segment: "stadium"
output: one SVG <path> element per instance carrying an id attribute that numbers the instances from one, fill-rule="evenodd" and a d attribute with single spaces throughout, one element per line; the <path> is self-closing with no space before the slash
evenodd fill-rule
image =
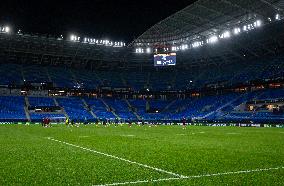
<path id="1" fill-rule="evenodd" d="M 2 24 L 0 15 L 0 161 L 0 185 L 99 185 L 103 186 L 118 185 L 284 185 L 284 8 L 284 0 L 198 0 L 187 4 L 144 30 L 140 30 L 141 34 L 130 41 L 112 40 L 106 37 L 88 36 L 79 32 L 54 35 L 29 33 L 12 23 Z"/>

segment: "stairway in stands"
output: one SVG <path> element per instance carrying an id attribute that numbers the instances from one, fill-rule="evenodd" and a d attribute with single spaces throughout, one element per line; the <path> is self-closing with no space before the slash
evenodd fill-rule
<path id="1" fill-rule="evenodd" d="M 112 108 L 111 111 L 109 108 L 111 108 L 103 99 L 100 99 L 105 106 L 108 111 L 109 109 L 111 113 L 116 117 L 116 118 L 121 119 L 114 111 Z"/>
<path id="2" fill-rule="evenodd" d="M 83 97 L 82 99 L 81 99 L 84 105 L 86 110 L 88 110 L 95 119 L 99 119 L 98 118 L 94 112 L 93 112 L 91 108 L 90 110 L 90 107 L 87 103 Z"/>
<path id="3" fill-rule="evenodd" d="M 126 98 L 125 101 L 127 104 L 129 108 L 130 110 L 131 108 L 130 112 L 131 112 L 135 115 L 138 120 L 141 120 L 142 119 L 138 114 L 133 108 L 134 108 L 129 102 Z"/>
<path id="4" fill-rule="evenodd" d="M 31 119 L 28 109 L 28 108 L 30 105 L 29 101 L 27 96 L 24 97 L 25 101 L 25 104 L 24 109 L 26 117 L 30 123 Z"/>

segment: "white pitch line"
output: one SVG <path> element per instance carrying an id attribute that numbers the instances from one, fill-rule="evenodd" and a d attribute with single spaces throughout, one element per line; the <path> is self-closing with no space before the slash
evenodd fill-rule
<path id="1" fill-rule="evenodd" d="M 101 152 L 87 148 L 76 145 L 62 141 L 51 138 L 47 138 L 50 140 L 65 144 L 66 145 L 72 146 L 75 147 L 88 151 L 105 156 L 115 159 L 116 159 L 127 162 L 131 164 L 135 164 L 139 166 L 154 170 L 160 172 L 164 173 L 181 178 L 188 177 L 180 174 L 179 174 L 168 171 L 154 167 L 144 164 L 133 161 L 109 154 Z"/>
<path id="2" fill-rule="evenodd" d="M 231 172 L 227 172 L 211 174 L 198 175 L 192 176 L 183 177 L 177 178 L 178 177 L 172 178 L 157 179 L 151 180 L 142 180 L 126 182 L 116 183 L 106 184 L 96 185 L 92 185 L 95 186 L 110 186 L 127 185 L 133 184 L 148 183 L 159 182 L 175 180 L 190 179 L 206 177 L 220 176 L 225 175 L 240 174 L 256 172 L 260 172 L 274 170 L 284 169 L 284 167 L 278 167 L 274 168 L 267 168 L 261 169 L 247 170 Z"/>

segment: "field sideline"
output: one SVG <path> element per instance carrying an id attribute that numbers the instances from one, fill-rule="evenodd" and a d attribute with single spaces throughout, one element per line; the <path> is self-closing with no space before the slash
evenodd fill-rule
<path id="1" fill-rule="evenodd" d="M 1 147 L 0 156 L 0 185 L 125 185 L 284 185 L 284 128 L 251 128 L 229 127 L 214 127 L 190 126 L 184 131 L 181 126 L 160 126 L 156 127 L 140 126 L 110 126 L 106 127 L 92 125 L 76 127 L 67 127 L 63 125 L 54 125 L 50 128 L 44 128 L 39 125 L 0 125 L 0 143 Z"/>

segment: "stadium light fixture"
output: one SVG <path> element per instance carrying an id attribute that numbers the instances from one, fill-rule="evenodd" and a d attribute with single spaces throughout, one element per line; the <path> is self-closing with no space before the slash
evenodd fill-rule
<path id="1" fill-rule="evenodd" d="M 187 44 L 183 44 L 182 46 L 181 44 L 181 50 L 185 50 L 188 49 L 188 45 Z"/>
<path id="2" fill-rule="evenodd" d="M 79 42 L 80 41 L 80 37 L 76 37 L 78 36 L 72 34 L 70 37 L 70 40 L 75 42 Z"/>
<path id="3" fill-rule="evenodd" d="M 226 31 L 219 36 L 221 38 L 229 38 L 231 35 L 229 31 Z"/>
<path id="4" fill-rule="evenodd" d="M 218 41 L 218 37 L 214 35 L 215 36 L 211 36 L 208 40 L 207 38 L 207 43 L 216 43 Z"/>
<path id="5" fill-rule="evenodd" d="M 278 14 L 276 14 L 275 18 L 276 20 L 280 20 L 280 15 Z"/>
<path id="6" fill-rule="evenodd" d="M 194 48 L 196 48 L 202 46 L 202 42 L 198 41 L 197 41 L 193 43 L 192 46 Z"/>
<path id="7" fill-rule="evenodd" d="M 147 48 L 146 51 L 147 53 L 151 53 L 151 49 L 149 48 Z"/>
<path id="8" fill-rule="evenodd" d="M 253 24 L 249 24 L 248 26 L 247 24 L 247 29 L 249 30 L 253 30 L 254 28 Z"/>
<path id="9" fill-rule="evenodd" d="M 10 27 L 6 26 L 5 28 L 5 32 L 8 33 L 10 32 Z"/>
<path id="10" fill-rule="evenodd" d="M 255 27 L 259 27 L 263 25 L 262 24 L 261 20 L 257 20 L 254 24 Z"/>
<path id="11" fill-rule="evenodd" d="M 239 28 L 234 28 L 234 34 L 237 35 L 241 32 L 241 29 Z"/>
<path id="12" fill-rule="evenodd" d="M 136 51 L 136 53 L 144 53 L 144 49 L 140 48 L 137 48 Z"/>

